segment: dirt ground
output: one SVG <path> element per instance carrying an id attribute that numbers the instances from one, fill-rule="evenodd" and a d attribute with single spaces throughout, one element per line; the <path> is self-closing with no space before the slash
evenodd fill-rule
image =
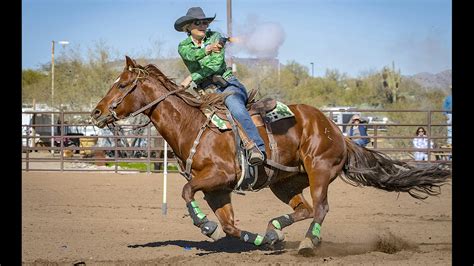
<path id="1" fill-rule="evenodd" d="M 162 215 L 163 174 L 145 174 L 22 172 L 22 260 L 25 265 L 51 264 L 68 265 L 75 263 L 110 265 L 125 264 L 217 265 L 221 264 L 242 265 L 312 265 L 316 264 L 335 265 L 346 264 L 395 265 L 452 265 L 452 189 L 450 184 L 443 186 L 441 195 L 421 201 L 404 194 L 392 193 L 367 187 L 354 187 L 338 179 L 329 186 L 329 210 L 321 230 L 322 243 L 316 250 L 316 255 L 312 257 L 298 256 L 297 249 L 309 226 L 310 220 L 302 221 L 284 229 L 285 241 L 271 249 L 255 247 L 237 240 L 226 238 L 215 242 L 201 234 L 199 229 L 193 225 L 181 195 L 181 189 L 186 180 L 178 174 L 168 174 L 168 215 Z M 244 196 L 236 194 L 232 195 L 235 217 L 239 228 L 263 234 L 270 219 L 291 212 L 290 208 L 275 197 L 268 188 L 257 192 L 249 192 Z M 199 192 L 195 197 L 202 210 L 211 220 L 218 221 Z M 304 193 L 309 200 L 308 190 Z"/>

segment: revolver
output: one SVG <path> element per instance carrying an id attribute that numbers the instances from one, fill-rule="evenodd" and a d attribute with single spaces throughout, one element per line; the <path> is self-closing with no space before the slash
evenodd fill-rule
<path id="1" fill-rule="evenodd" d="M 230 40 L 230 37 L 220 37 L 218 42 L 223 48 L 227 42 L 228 41 Z"/>

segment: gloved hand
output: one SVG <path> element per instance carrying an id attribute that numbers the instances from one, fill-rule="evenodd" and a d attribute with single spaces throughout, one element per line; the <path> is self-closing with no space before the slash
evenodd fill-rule
<path id="1" fill-rule="evenodd" d="M 207 54 L 211 54 L 209 53 L 213 52 L 219 53 L 221 51 L 222 47 L 223 46 L 218 43 L 212 43 L 214 44 L 207 45 L 205 49 L 206 53 Z"/>
<path id="2" fill-rule="evenodd" d="M 188 76 L 182 81 L 180 85 L 185 88 L 188 88 L 190 85 L 192 81 L 192 76 L 190 75 Z"/>

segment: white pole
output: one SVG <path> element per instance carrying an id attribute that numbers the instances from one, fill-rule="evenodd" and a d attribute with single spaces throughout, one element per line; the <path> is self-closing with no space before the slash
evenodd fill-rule
<path id="1" fill-rule="evenodd" d="M 162 214 L 165 215 L 167 214 L 167 145 L 168 145 L 165 139 L 164 141 L 164 157 L 163 168 L 164 166 L 163 175 L 164 175 L 163 182 L 163 197 L 162 210 Z"/>
<path id="2" fill-rule="evenodd" d="M 53 113 L 54 109 L 54 63 L 54 52 L 55 42 L 53 39 L 52 43 L 51 58 L 51 110 Z M 51 145 L 50 145 L 52 149 L 51 148 L 51 152 L 54 156 L 54 115 L 55 114 L 51 113 Z"/>
<path id="3" fill-rule="evenodd" d="M 278 67 L 277 65 L 278 71 L 278 82 L 280 85 L 280 63 L 278 58 L 277 57 L 277 61 Z"/>
<path id="4" fill-rule="evenodd" d="M 52 40 L 51 59 L 51 110 L 53 113 L 54 109 L 54 58 L 55 46 L 55 42 L 56 41 Z M 54 156 L 54 115 L 55 114 L 51 113 L 51 152 Z M 59 43 L 63 45 L 63 46 L 70 43 L 67 41 L 59 41 Z"/>

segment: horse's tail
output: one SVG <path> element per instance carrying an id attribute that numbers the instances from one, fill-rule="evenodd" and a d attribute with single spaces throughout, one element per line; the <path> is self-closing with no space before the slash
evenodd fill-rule
<path id="1" fill-rule="evenodd" d="M 380 152 L 364 148 L 357 145 L 347 137 L 345 138 L 347 153 L 347 159 L 345 163 L 341 177 L 345 182 L 355 186 L 372 186 L 386 191 L 407 192 L 413 197 L 419 199 L 424 199 L 431 195 L 436 195 L 440 194 L 440 186 L 446 183 L 448 178 L 451 177 L 451 171 L 447 169 L 441 164 L 416 167 L 401 161 L 392 159 Z"/>

